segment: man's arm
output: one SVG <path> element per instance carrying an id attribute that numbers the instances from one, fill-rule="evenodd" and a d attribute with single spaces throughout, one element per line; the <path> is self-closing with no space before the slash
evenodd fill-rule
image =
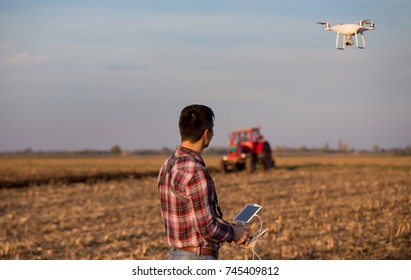
<path id="1" fill-rule="evenodd" d="M 231 225 L 219 222 L 216 215 L 214 202 L 215 200 L 215 194 L 214 185 L 212 184 L 212 180 L 207 180 L 207 176 L 204 171 L 199 171 L 192 177 L 187 187 L 187 194 L 192 204 L 195 220 L 195 224 L 198 232 L 203 238 L 220 242 L 227 241 L 232 241 L 235 237 L 235 229 Z"/>

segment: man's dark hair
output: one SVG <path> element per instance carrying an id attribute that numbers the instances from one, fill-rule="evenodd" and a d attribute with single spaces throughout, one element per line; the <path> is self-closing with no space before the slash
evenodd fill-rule
<path id="1" fill-rule="evenodd" d="M 211 108 L 204 105 L 199 105 L 195 104 L 186 107 L 182 110 L 180 115 L 179 124 L 180 134 L 183 141 L 188 140 L 191 142 L 197 142 L 202 136 L 207 129 L 212 130 L 213 128 L 213 124 L 214 114 Z"/>

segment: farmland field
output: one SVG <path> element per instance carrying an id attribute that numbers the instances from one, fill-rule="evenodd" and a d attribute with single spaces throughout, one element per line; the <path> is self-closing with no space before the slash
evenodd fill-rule
<path id="1" fill-rule="evenodd" d="M 264 228 L 269 230 L 255 244 L 255 251 L 261 259 L 411 259 L 411 158 L 388 156 L 323 156 L 304 157 L 276 157 L 277 168 L 265 172 L 259 171 L 251 175 L 242 172 L 235 174 L 223 174 L 218 171 L 218 157 L 205 156 L 205 160 L 214 178 L 220 203 L 226 219 L 231 219 L 246 203 L 257 203 L 264 206 L 260 213 Z M 166 259 L 168 254 L 161 218 L 156 183 L 156 174 L 165 156 L 146 157 L 98 157 L 92 158 L 0 157 L 0 259 Z M 252 259 L 252 250 L 237 247 L 230 244 L 223 244 L 219 259 Z M 251 225 L 254 230 L 258 228 L 260 222 L 256 218 Z"/>

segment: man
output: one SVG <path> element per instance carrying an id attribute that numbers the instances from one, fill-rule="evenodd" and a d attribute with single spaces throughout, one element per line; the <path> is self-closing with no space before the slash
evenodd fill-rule
<path id="1" fill-rule="evenodd" d="M 202 152 L 210 143 L 214 134 L 213 130 L 214 122 L 214 113 L 209 107 L 202 105 L 190 105 L 182 110 L 179 121 L 179 126 L 181 138 L 181 145 L 177 147 L 175 153 L 163 163 L 159 173 L 158 185 L 161 204 L 161 211 L 164 223 L 168 244 L 170 246 L 169 259 L 218 259 L 218 251 L 222 242 L 233 242 L 237 244 L 247 244 L 247 240 L 251 237 L 249 229 L 219 221 L 221 217 L 215 188 L 213 180 L 206 168 L 201 156 Z"/>

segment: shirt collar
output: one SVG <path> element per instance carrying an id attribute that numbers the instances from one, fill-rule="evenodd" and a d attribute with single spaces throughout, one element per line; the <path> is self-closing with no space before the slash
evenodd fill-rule
<path id="1" fill-rule="evenodd" d="M 180 145 L 178 146 L 177 146 L 175 154 L 176 157 L 180 156 L 184 154 L 187 154 L 193 158 L 197 161 L 200 162 L 204 167 L 205 165 L 205 163 L 203 159 L 200 154 L 193 150 Z"/>

